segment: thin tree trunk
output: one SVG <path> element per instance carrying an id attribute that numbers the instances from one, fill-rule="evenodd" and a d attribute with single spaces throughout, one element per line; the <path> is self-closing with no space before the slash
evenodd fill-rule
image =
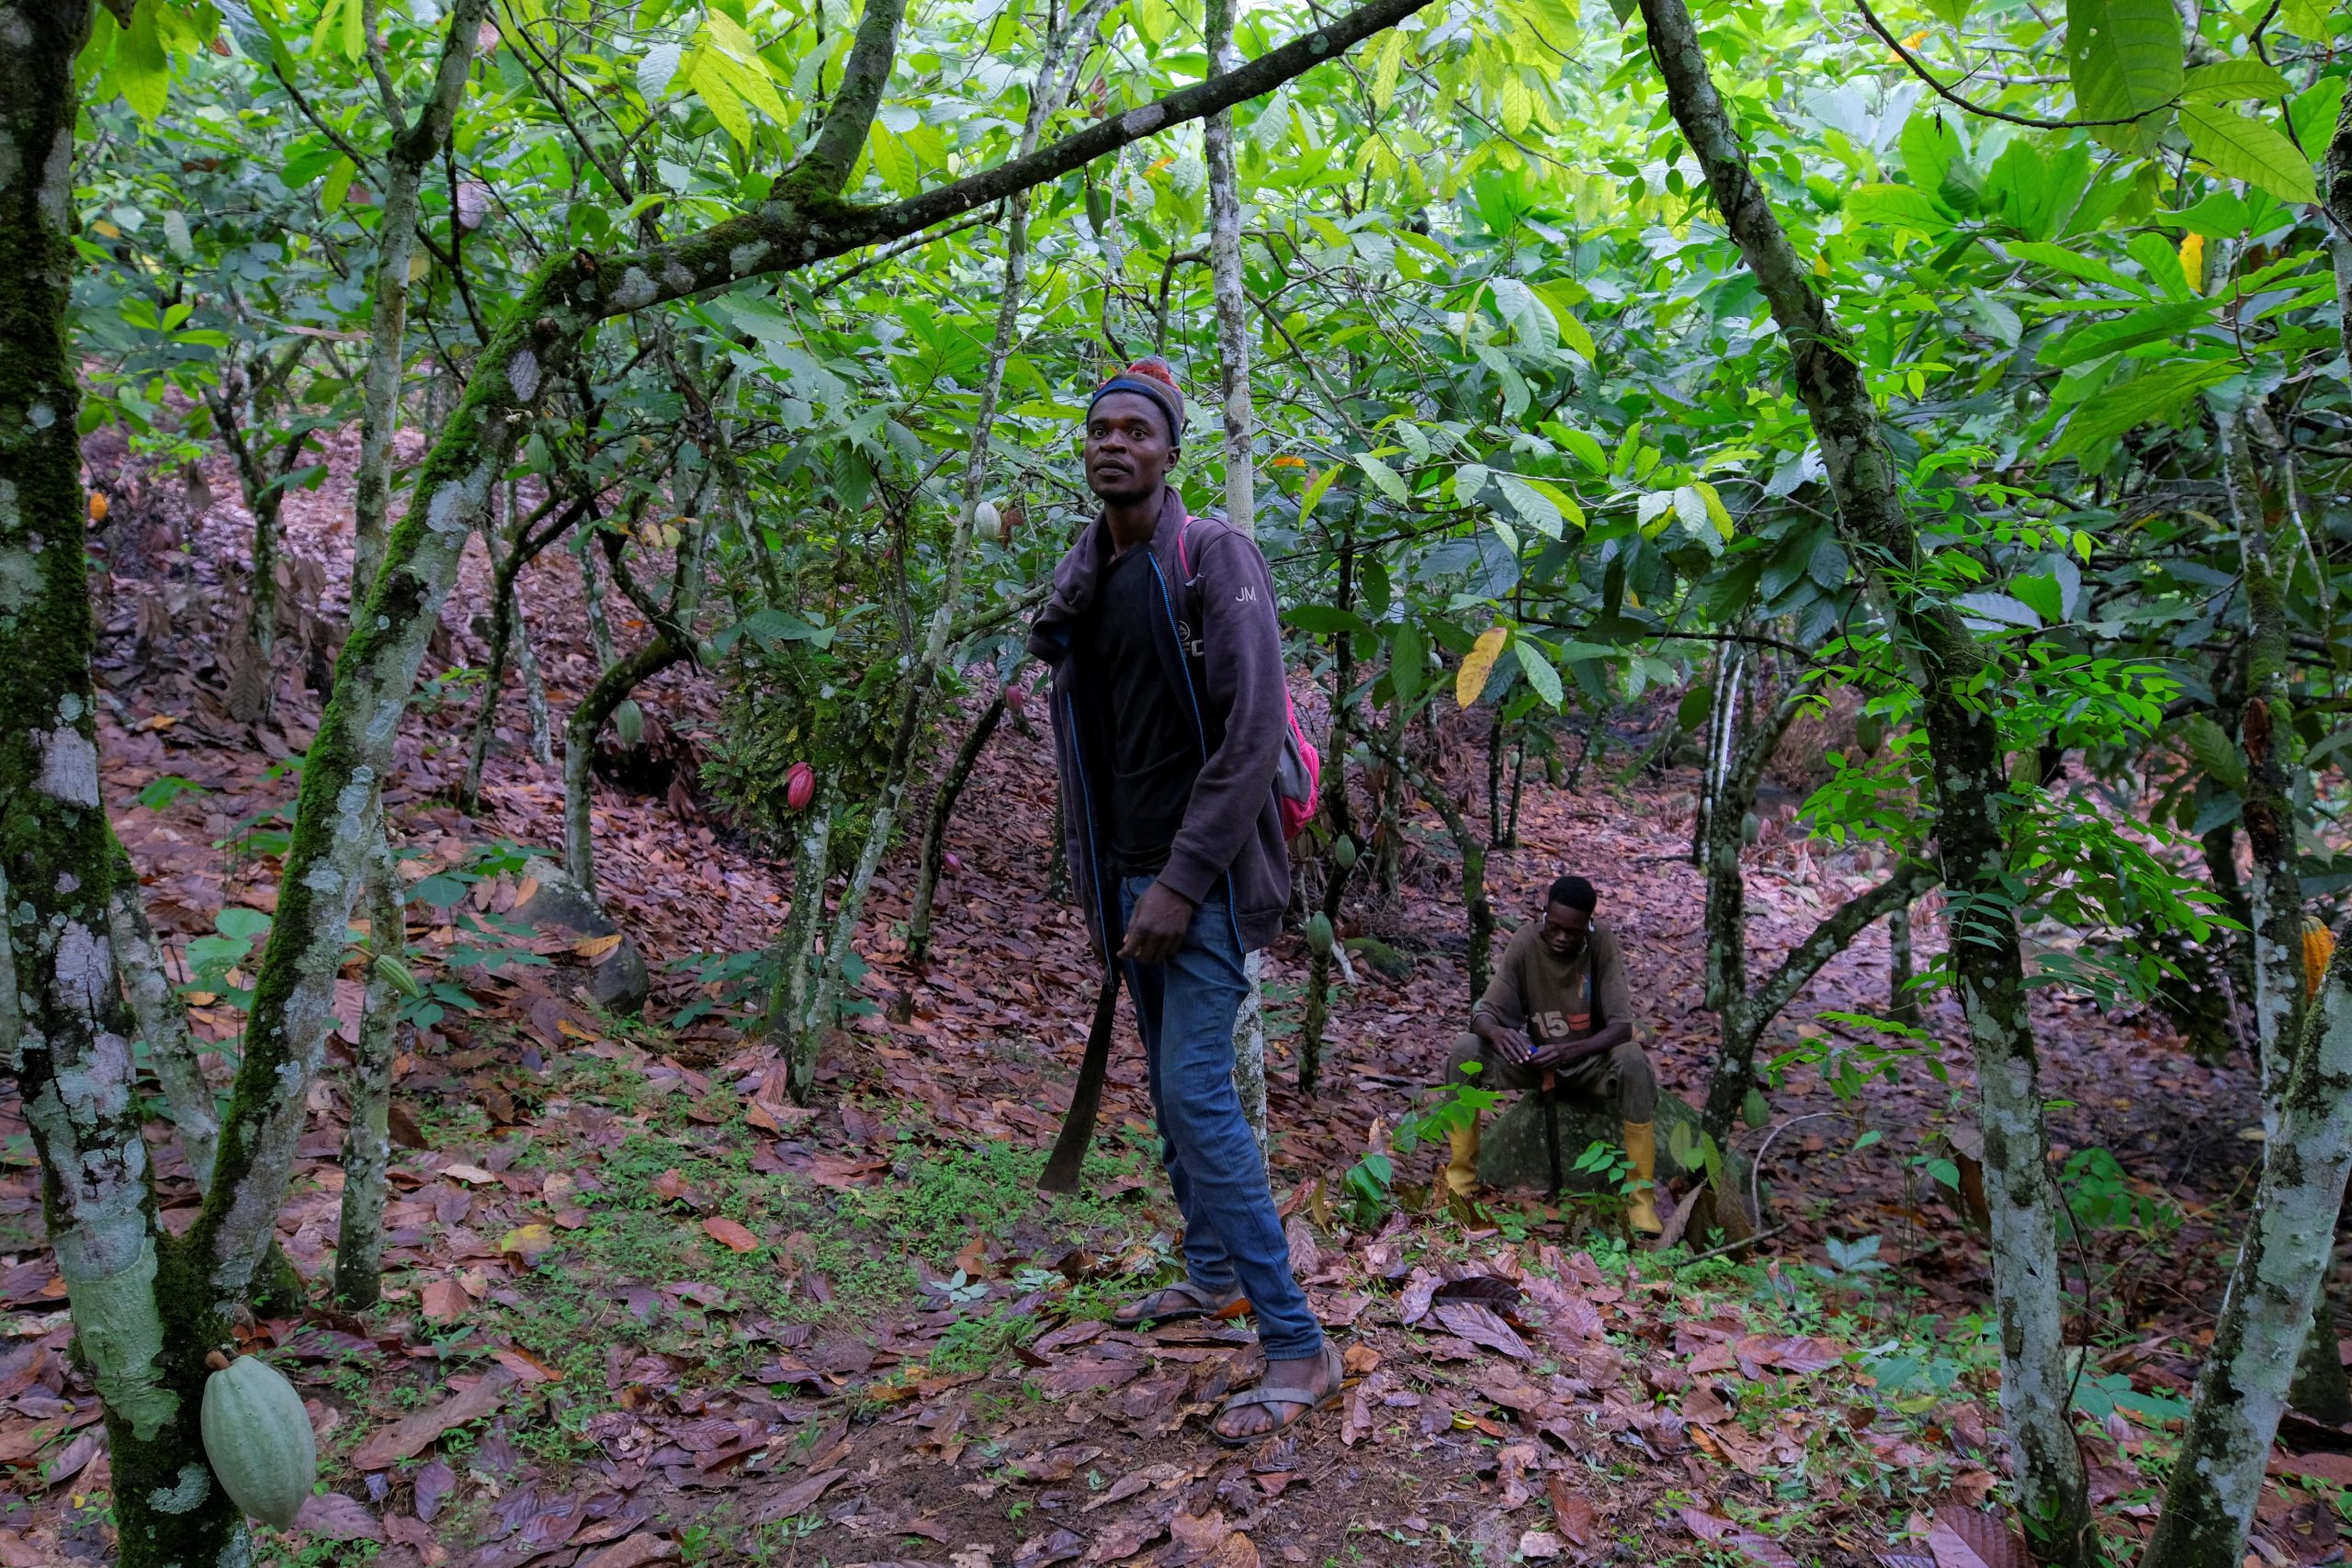
<path id="1" fill-rule="evenodd" d="M 1012 194 L 1005 211 L 1006 254 L 993 345 L 988 360 L 966 462 L 956 525 L 946 548 L 939 594 L 906 683 L 881 798 L 876 802 L 859 857 L 843 889 L 808 1010 L 794 1021 L 797 1033 L 796 1082 L 813 1082 L 818 1048 L 837 1007 L 865 893 L 890 840 L 905 795 L 925 702 L 948 651 L 977 513 L 987 491 L 989 454 L 1007 364 L 1017 338 L 1027 275 L 1029 192 Z M 1018 156 L 1035 150 L 1045 124 L 1058 108 L 1063 87 L 1056 81 L 1060 54 L 1070 34 L 1050 43 L 1035 85 Z M 1096 0 L 1084 17 L 1099 18 L 1104 4 Z"/>
<path id="2" fill-rule="evenodd" d="M 1252 404 L 1249 299 L 1241 254 L 1241 217 L 1230 111 L 1209 115 L 1204 125 L 1210 224 L 1209 251 L 1217 334 L 1227 518 L 1231 525 L 1254 538 L 1254 413 Z M 1249 987 L 1234 1030 L 1235 1081 L 1244 1111 L 1262 1149 L 1268 1143 L 1262 951 L 1252 950 L 1243 960 Z M 1237 69 L 1241 61 L 1233 42 L 1236 0 L 1207 0 L 1204 31 L 1211 74 Z"/>
<path id="3" fill-rule="evenodd" d="M 1996 809 L 2005 773 L 1994 719 L 1964 695 L 1981 669 L 1981 651 L 1954 611 L 1900 600 L 1881 585 L 1902 639 L 1924 663 L 1925 717 L 1937 786 L 1937 823 L 1953 928 L 1953 968 L 1976 1059 L 1993 1228 L 1996 1304 L 2003 1342 L 2002 1412 L 2024 1512 L 2043 1558 L 2085 1568 L 2097 1558 L 2082 1454 L 2074 1436 L 2056 1232 L 2056 1205 L 2009 879 L 2007 838 Z M 1902 509 L 1898 476 L 1860 367 L 1752 175 L 1683 0 L 1640 0 L 1651 52 L 1666 83 L 1670 109 L 1708 178 L 1713 194 L 1791 349 L 1796 382 L 1825 458 L 1841 534 L 1874 573 L 1908 568 L 1917 555 L 1916 533 Z"/>
<path id="4" fill-rule="evenodd" d="M 596 897 L 592 808 L 593 761 L 596 739 L 616 710 L 639 685 L 687 656 L 684 649 L 664 630 L 634 654 L 607 667 L 575 708 L 566 726 L 563 767 L 564 801 L 563 815 L 564 863 L 567 874 L 592 899 Z"/>
<path id="5" fill-rule="evenodd" d="M 774 976 L 763 1028 L 771 1042 L 787 1047 L 787 1086 L 797 1105 L 812 1104 L 820 1034 L 808 1026 L 815 998 L 817 969 L 821 958 L 815 946 L 824 923 L 824 897 L 831 862 L 831 840 L 838 771 L 823 774 L 807 812 L 808 823 L 798 840 L 792 871 L 791 907 L 773 957 Z"/>
<path id="6" fill-rule="evenodd" d="M 486 526 L 481 535 L 492 570 L 488 660 L 481 707 L 476 716 L 466 773 L 460 787 L 458 805 L 468 814 L 479 811 L 482 778 L 495 727 L 500 694 L 509 658 L 518 650 L 526 661 L 530 653 L 517 588 L 521 571 L 588 510 L 585 502 L 574 502 L 559 513 L 550 526 L 535 532 L 531 524 L 542 520 L 548 507 L 527 516 L 512 504 L 511 493 L 504 551 L 499 550 L 499 531 Z M 552 750 L 537 744 L 548 723 L 544 688 L 535 689 L 536 705 L 532 713 L 535 751 Z M 602 624 L 601 605 L 591 593 L 592 619 Z M 607 655 L 604 668 L 618 662 Z"/>
<path id="7" fill-rule="evenodd" d="M 384 1215 L 390 1156 L 389 1112 L 402 990 L 387 967 L 405 962 L 404 910 L 397 867 L 388 844 L 383 844 L 368 883 L 370 964 L 364 982 L 362 1011 L 349 1094 L 348 1122 L 340 1162 L 344 1177 L 334 1269 L 334 1292 L 339 1302 L 350 1310 L 367 1310 L 379 1301 Z"/>
<path id="8" fill-rule="evenodd" d="M 543 672 L 536 656 L 526 606 L 518 599 L 514 606 L 514 652 L 518 672 L 523 682 L 531 752 L 535 760 L 543 765 L 552 763 L 554 757 L 551 714 Z"/>
<path id="9" fill-rule="evenodd" d="M 2307 1010 L 2277 1108 L 2277 1127 L 2266 1144 L 2262 1178 L 2196 1388 L 2194 1402 L 2143 1568 L 2234 1568 L 2245 1547 L 2269 1452 L 2332 1248 L 2335 1222 L 2352 1164 L 2352 939 L 2331 966 L 2319 1008 Z"/>
<path id="10" fill-rule="evenodd" d="M 0 624 L 0 654 L 9 676 L 0 699 L 0 788 L 10 807 L 0 818 L 0 905 L 11 912 L 0 947 L 0 1055 L 13 1074 L 42 1177 L 45 1220 L 74 1319 L 77 1354 L 102 1398 L 112 1471 L 119 1561 L 129 1568 L 242 1560 L 243 1519 L 210 1480 L 196 1427 L 206 1348 L 225 1328 L 204 1291 L 186 1289 L 194 1248 L 160 1232 L 130 1052 L 131 1016 L 119 987 L 110 934 L 120 863 L 101 795 L 91 658 L 96 641 L 86 567 L 87 514 L 77 441 L 78 392 L 65 329 L 75 265 L 72 176 L 76 111 L 74 64 L 91 28 L 92 7 L 6 0 L 0 11 L 0 577 L 15 585 Z"/>
<path id="11" fill-rule="evenodd" d="M 936 889 L 944 868 L 946 831 L 956 807 L 979 757 L 1002 719 L 1007 705 L 1001 691 L 975 721 L 935 794 L 928 814 L 919 862 L 918 878 L 909 923 L 908 959 L 909 966 L 920 974 L 928 960 Z"/>
<path id="12" fill-rule="evenodd" d="M 139 874 L 119 841 L 114 844 L 114 887 L 109 911 L 109 934 L 118 955 L 128 1000 L 199 1191 L 209 1186 L 219 1131 L 218 1109 L 180 998 L 175 994 L 164 954 L 146 914 Z"/>
<path id="13" fill-rule="evenodd" d="M 1912 989 L 1916 973 L 1911 904 L 1908 900 L 1890 911 L 1887 918 L 1890 955 L 1888 1016 L 1892 1021 L 1915 1028 L 1920 1025 L 1922 1015 L 1919 1000 Z"/>
<path id="14" fill-rule="evenodd" d="M 1338 940 L 1336 932 L 1349 880 L 1362 858 L 1363 845 L 1357 844 L 1346 783 L 1348 732 L 1347 712 L 1356 682 L 1353 636 L 1344 631 L 1333 635 L 1334 684 L 1323 782 L 1324 812 L 1332 838 L 1332 852 L 1326 859 L 1326 879 L 1319 910 L 1334 926 L 1333 946 L 1317 951 L 1310 944 L 1298 1066 L 1300 1090 L 1311 1098 L 1319 1089 L 1324 1032 L 1329 1018 L 1331 974 Z M 1338 555 L 1335 607 L 1351 613 L 1356 604 L 1356 531 L 1362 513 L 1360 492 L 1342 526 Z M 1347 864 L 1339 860 L 1341 843 L 1348 847 Z"/>
<path id="15" fill-rule="evenodd" d="M 1469 995 L 1472 1007 L 1484 995 L 1490 977 L 1495 917 L 1486 884 L 1486 849 L 1474 826 L 1436 779 L 1418 763 L 1407 758 L 1400 748 L 1391 758 L 1408 771 L 1415 789 L 1430 801 L 1453 839 L 1461 860 L 1461 892 L 1467 916 Z"/>
<path id="16" fill-rule="evenodd" d="M 388 99 L 381 107 L 396 129 L 385 159 L 383 196 L 376 234 L 368 355 L 362 383 L 361 452 L 355 481 L 355 558 L 350 599 L 355 607 L 366 599 L 382 557 L 390 503 L 392 447 L 400 412 L 399 392 L 405 363 L 404 333 L 421 183 L 448 137 L 489 7 L 489 0 L 458 0 L 451 9 L 434 84 L 413 122 L 402 123 L 402 106 Z"/>

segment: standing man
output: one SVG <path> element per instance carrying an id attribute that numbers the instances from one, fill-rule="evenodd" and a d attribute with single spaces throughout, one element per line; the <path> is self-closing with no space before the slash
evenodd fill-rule
<path id="1" fill-rule="evenodd" d="M 1636 1184 L 1628 1217 L 1635 1231 L 1653 1235 L 1663 1230 L 1655 1204 L 1655 1111 L 1657 1094 L 1653 1070 L 1634 1037 L 1634 1019 L 1619 944 L 1609 927 L 1596 920 L 1597 892 L 1583 876 L 1563 875 L 1551 886 L 1542 919 L 1524 923 L 1516 931 L 1485 994 L 1475 1007 L 1468 1032 L 1459 1036 L 1449 1057 L 1446 1081 L 1524 1091 L 1552 1089 L 1573 1100 L 1612 1107 L 1618 1111 Z M 1476 1116 L 1451 1134 L 1452 1150 L 1445 1175 L 1450 1190 L 1467 1197 L 1476 1188 L 1480 1130 Z M 1475 1078 L 1464 1068 L 1477 1063 Z"/>
<path id="2" fill-rule="evenodd" d="M 1185 1224 L 1186 1280 L 1135 1301 L 1115 1318 L 1124 1325 L 1254 1312 L 1268 1368 L 1261 1387 L 1230 1399 L 1212 1427 L 1220 1440 L 1238 1446 L 1285 1427 L 1339 1398 L 1341 1367 L 1290 1269 L 1287 1242 L 1259 1147 L 1233 1086 L 1233 1026 L 1247 991 L 1243 957 L 1275 936 L 1290 894 L 1287 852 L 1273 786 L 1289 724 L 1273 590 L 1267 564 L 1250 537 L 1216 520 L 1192 520 L 1167 477 L 1179 454 L 1185 408 L 1168 365 L 1154 355 L 1105 380 L 1091 395 L 1083 433 L 1084 478 L 1103 509 L 1057 569 L 1053 593 L 1033 627 L 1031 651 L 1053 671 L 1053 716 L 1069 863 L 1098 951 L 1116 957 L 1136 1010 L 1165 1168 Z"/>

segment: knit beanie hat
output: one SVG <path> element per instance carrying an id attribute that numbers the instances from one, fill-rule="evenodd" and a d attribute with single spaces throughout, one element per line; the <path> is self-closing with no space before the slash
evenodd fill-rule
<path id="1" fill-rule="evenodd" d="M 1180 442 L 1185 421 L 1184 401 L 1167 360 L 1157 355 L 1146 356 L 1103 381 L 1093 392 L 1087 406 L 1090 416 L 1094 404 L 1110 393 L 1125 391 L 1146 397 L 1160 408 L 1167 420 L 1171 443 Z"/>

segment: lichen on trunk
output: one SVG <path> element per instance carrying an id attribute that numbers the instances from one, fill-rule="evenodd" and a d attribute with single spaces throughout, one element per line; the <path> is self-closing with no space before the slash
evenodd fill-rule
<path id="1" fill-rule="evenodd" d="M 390 1156 L 389 1120 L 391 1078 L 398 1043 L 398 1022 L 404 994 L 397 966 L 405 961 L 404 909 L 396 859 L 388 842 L 380 842 L 368 870 L 368 951 L 371 960 L 363 988 L 362 1013 L 348 1095 L 348 1122 L 340 1162 L 344 1178 L 334 1270 L 335 1297 L 355 1311 L 373 1306 L 379 1298 L 384 1213 Z"/>

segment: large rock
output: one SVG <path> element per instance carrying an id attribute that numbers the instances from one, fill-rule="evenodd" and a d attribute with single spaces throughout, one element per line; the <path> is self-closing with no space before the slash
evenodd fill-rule
<path id="1" fill-rule="evenodd" d="M 1524 1093 L 1487 1125 L 1480 1144 L 1480 1180 L 1491 1188 L 1547 1190 L 1551 1181 L 1542 1097 Z M 1701 1132 L 1701 1114 L 1679 1097 L 1661 1092 L 1655 1118 L 1657 1180 L 1673 1190 L 1657 1197 L 1661 1214 L 1670 1212 L 1676 1193 L 1688 1193 L 1704 1174 L 1695 1161 Z M 1594 1173 L 1576 1169 L 1576 1162 L 1596 1141 L 1623 1147 L 1623 1124 L 1612 1110 L 1588 1109 L 1565 1101 L 1558 1106 L 1560 1162 L 1563 1191 L 1590 1193 L 1603 1190 L 1603 1181 Z M 1727 1151 L 1717 1191 L 1703 1195 L 1686 1221 L 1694 1238 L 1720 1229 L 1736 1237 L 1753 1232 L 1757 1223 L 1745 1218 L 1750 1182 L 1749 1160 L 1736 1151 Z M 1694 1163 L 1686 1166 L 1674 1153 L 1676 1127 L 1687 1127 Z"/>
<path id="2" fill-rule="evenodd" d="M 650 992 L 650 972 L 632 939 L 561 866 L 545 857 L 532 856 L 526 862 L 521 875 L 537 886 L 530 897 L 515 906 L 512 918 L 544 931 L 562 931 L 581 938 L 619 936 L 617 946 L 591 963 L 583 973 L 582 993 L 598 1006 L 616 1013 L 634 1013 L 641 1008 Z"/>

